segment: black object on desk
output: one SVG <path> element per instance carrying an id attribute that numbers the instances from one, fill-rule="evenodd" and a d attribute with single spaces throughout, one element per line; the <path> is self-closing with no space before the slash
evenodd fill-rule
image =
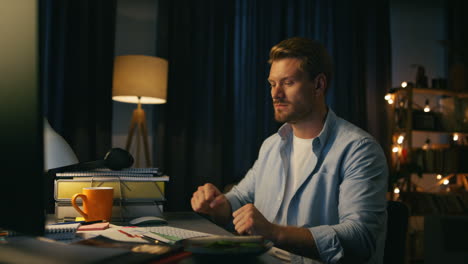
<path id="1" fill-rule="evenodd" d="M 199 215 L 193 212 L 167 212 L 163 214 L 170 226 L 186 229 L 223 236 L 232 236 L 234 235 L 221 227 L 213 223 Z M 250 263 L 256 264 L 257 263 L 283 263 L 282 261 L 267 253 L 265 253 L 259 256 L 233 255 L 221 255 L 199 254 L 195 254 L 178 262 L 180 264 L 190 264 L 221 263 L 225 264 L 232 263 L 241 263 L 245 264 Z"/>
<path id="2" fill-rule="evenodd" d="M 102 263 L 145 263 L 154 258 L 154 256 L 147 254 L 135 254 L 129 250 L 117 248 L 104 248 L 92 247 L 81 245 L 71 245 L 49 241 L 32 237 L 11 237 L 7 242 L 0 244 L 0 263 L 18 263 L 41 264 L 45 263 L 54 264 L 64 263 L 73 264 Z"/>
<path id="3" fill-rule="evenodd" d="M 168 255 L 164 253 L 154 255 L 142 253 L 136 253 L 129 250 L 126 244 L 123 249 L 117 244 L 118 248 L 97 247 L 96 243 L 106 242 L 107 243 L 115 243 L 115 241 L 110 241 L 106 238 L 100 238 L 94 241 L 82 242 L 89 245 L 74 245 L 52 242 L 47 242 L 30 237 L 14 237 L 8 239 L 6 243 L 0 244 L 0 263 L 80 263 L 153 263 L 152 260 L 163 261 L 165 256 L 172 255 L 169 253 L 183 252 L 177 246 L 170 249 Z M 229 232 L 193 212 L 171 212 L 163 214 L 170 226 L 218 235 L 225 236 L 234 236 Z M 184 258 L 171 263 L 189 264 L 208 263 L 238 263 L 242 260 L 242 264 L 251 263 L 282 263 L 280 260 L 266 253 L 259 256 L 253 256 L 246 258 L 246 256 L 240 255 L 238 257 L 229 255 L 184 255 Z M 150 244 L 141 244 L 143 245 L 150 246 Z"/>

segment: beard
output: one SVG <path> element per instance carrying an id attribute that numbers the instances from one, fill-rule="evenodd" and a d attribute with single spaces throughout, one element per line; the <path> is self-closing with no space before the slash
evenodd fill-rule
<path id="1" fill-rule="evenodd" d="M 287 109 L 278 109 L 274 108 L 274 116 L 276 121 L 280 123 L 290 123 L 294 124 L 300 121 L 305 119 L 309 116 L 310 116 L 313 111 L 313 106 L 309 104 L 301 103 L 297 104 L 293 104 L 289 102 L 280 102 L 288 105 Z M 279 101 L 275 101 L 272 103 L 276 103 Z"/>

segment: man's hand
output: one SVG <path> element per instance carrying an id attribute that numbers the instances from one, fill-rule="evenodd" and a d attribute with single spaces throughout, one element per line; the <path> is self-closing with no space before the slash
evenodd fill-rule
<path id="1" fill-rule="evenodd" d="M 195 212 L 207 214 L 213 217 L 213 220 L 221 224 L 225 224 L 229 221 L 231 212 L 231 207 L 229 202 L 223 194 L 214 185 L 210 183 L 206 183 L 205 185 L 199 186 L 196 192 L 194 192 L 191 200 L 191 204 L 192 208 Z"/>
<path id="2" fill-rule="evenodd" d="M 240 234 L 256 235 L 260 235 L 269 240 L 274 242 L 275 246 L 300 255 L 319 260 L 319 254 L 313 237 L 310 231 L 306 228 L 291 226 L 282 226 L 269 222 L 258 210 L 253 204 L 247 204 L 242 207 L 233 213 L 235 230 Z"/>
<path id="3" fill-rule="evenodd" d="M 257 235 L 261 235 L 266 238 L 271 239 L 274 231 L 275 225 L 269 222 L 258 210 L 253 204 L 247 204 L 242 207 L 233 213 L 234 218 L 233 222 L 236 231 L 240 234 Z"/>

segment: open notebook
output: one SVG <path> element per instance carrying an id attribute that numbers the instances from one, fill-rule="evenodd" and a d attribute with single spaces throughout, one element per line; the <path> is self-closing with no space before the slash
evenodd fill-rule
<path id="1" fill-rule="evenodd" d="M 71 223 L 69 224 L 50 224 L 45 226 L 45 237 L 56 240 L 66 240 L 75 238 L 76 233 L 78 229 L 81 225 L 80 223 Z"/>

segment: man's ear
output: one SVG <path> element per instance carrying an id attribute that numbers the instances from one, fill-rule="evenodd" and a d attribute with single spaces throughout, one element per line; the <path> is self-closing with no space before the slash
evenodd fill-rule
<path id="1" fill-rule="evenodd" d="M 327 88 L 327 81 L 326 77 L 324 73 L 320 73 L 316 76 L 315 81 L 315 93 L 316 95 L 321 94 L 324 96 L 325 96 Z"/>

